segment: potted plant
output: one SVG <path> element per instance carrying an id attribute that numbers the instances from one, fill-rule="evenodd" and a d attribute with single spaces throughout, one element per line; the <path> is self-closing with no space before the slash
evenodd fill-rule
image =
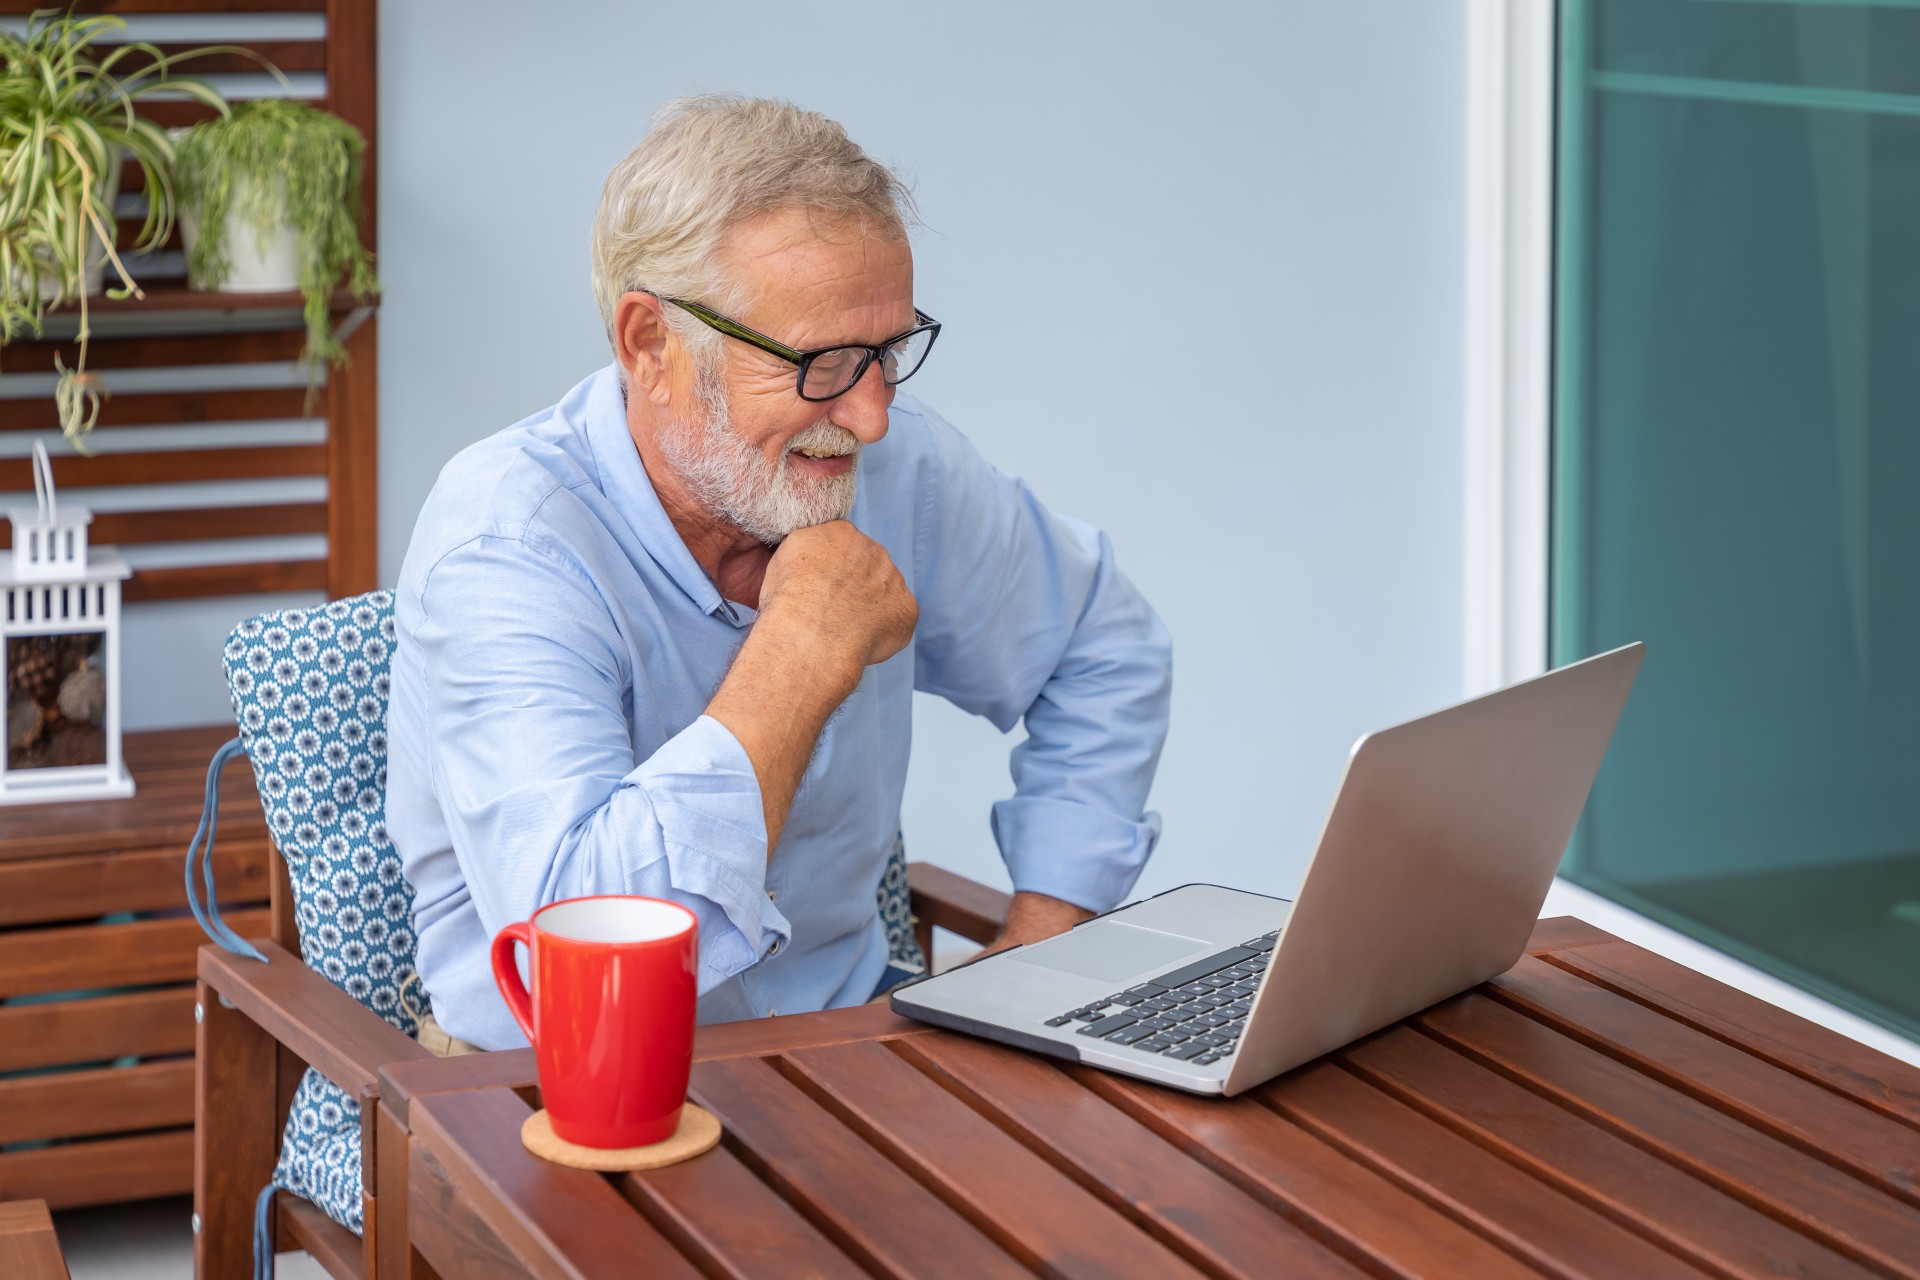
<path id="1" fill-rule="evenodd" d="M 290 99 L 257 99 L 236 105 L 229 116 L 192 127 L 177 137 L 175 167 L 190 285 L 197 289 L 256 292 L 298 289 L 303 296 L 307 335 L 304 358 L 317 376 L 319 362 L 341 363 L 346 353 L 331 331 L 330 314 L 333 291 L 343 283 L 355 295 L 368 298 L 380 288 L 359 232 L 365 141 L 356 128 L 321 108 Z"/>
<path id="2" fill-rule="evenodd" d="M 102 390 L 97 376 L 87 373 L 89 267 L 97 290 L 108 263 L 121 283 L 109 296 L 143 296 L 115 247 L 114 205 L 124 156 L 139 164 L 148 198 L 146 217 L 130 253 L 158 250 L 171 234 L 175 212 L 171 143 L 164 130 L 135 114 L 134 103 L 159 91 L 182 94 L 227 113 L 225 99 L 205 82 L 175 73 L 177 63 L 212 49 L 169 54 L 148 42 L 101 43 L 127 26 L 121 17 L 43 10 L 31 14 L 24 34 L 0 30 L 0 346 L 22 334 L 40 335 L 47 307 L 79 300 L 78 358 L 73 369 L 60 365 L 55 395 L 61 429 L 84 451 L 82 438 L 97 419 Z"/>

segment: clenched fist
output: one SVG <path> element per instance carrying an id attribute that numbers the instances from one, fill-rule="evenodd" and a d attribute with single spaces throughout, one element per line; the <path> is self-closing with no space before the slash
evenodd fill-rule
<path id="1" fill-rule="evenodd" d="M 861 669 L 892 657 L 910 641 L 918 618 L 918 605 L 886 550 L 844 519 L 796 530 L 780 545 L 767 565 L 760 593 L 761 620 L 806 636 L 823 651 L 845 657 L 856 683 Z"/>

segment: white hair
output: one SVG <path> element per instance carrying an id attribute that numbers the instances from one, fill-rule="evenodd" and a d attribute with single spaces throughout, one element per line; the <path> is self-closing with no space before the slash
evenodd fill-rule
<path id="1" fill-rule="evenodd" d="M 880 235 L 903 239 L 917 217 L 911 192 L 903 180 L 852 142 L 838 122 L 785 101 L 726 95 L 706 95 L 669 101 L 657 110 L 648 133 L 607 178 L 596 216 L 592 240 L 593 286 L 611 343 L 617 302 L 626 293 L 642 289 L 664 298 L 688 298 L 732 315 L 751 305 L 739 282 L 723 278 L 717 256 L 727 234 L 743 222 L 777 209 L 804 208 L 832 217 L 852 216 Z M 721 336 L 676 308 L 667 308 L 668 323 L 698 357 L 712 354 Z"/>

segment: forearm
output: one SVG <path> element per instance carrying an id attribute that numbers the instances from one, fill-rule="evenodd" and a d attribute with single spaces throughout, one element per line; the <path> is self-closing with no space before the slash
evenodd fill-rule
<path id="1" fill-rule="evenodd" d="M 735 735 L 751 762 L 761 790 L 768 857 L 772 856 L 801 780 L 827 720 L 857 685 L 862 668 L 847 662 L 843 647 L 829 644 L 813 630 L 765 614 L 754 627 L 706 712 Z"/>
<path id="2" fill-rule="evenodd" d="M 601 716 L 564 714 L 557 695 L 537 711 L 483 715 L 471 730 L 446 727 L 436 736 L 440 763 L 435 787 L 460 864 L 464 885 L 489 934 L 552 901 L 596 894 L 635 894 L 677 901 L 695 913 L 701 924 L 700 986 L 703 991 L 754 963 L 792 930 L 765 892 L 766 857 L 759 786 L 743 748 L 724 725 L 702 715 L 638 761 L 633 760 L 629 726 L 620 721 L 595 734 Z M 509 687 L 502 700 L 522 701 Z"/>

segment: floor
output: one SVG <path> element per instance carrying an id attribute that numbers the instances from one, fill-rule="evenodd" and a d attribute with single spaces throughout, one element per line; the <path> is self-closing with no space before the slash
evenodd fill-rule
<path id="1" fill-rule="evenodd" d="M 192 1197 L 180 1196 L 121 1205 L 63 1211 L 54 1214 L 55 1228 L 73 1280 L 190 1280 L 193 1274 Z M 327 1280 L 327 1273 L 306 1254 L 283 1254 L 278 1263 L 277 1280 Z"/>
<path id="2" fill-rule="evenodd" d="M 1575 915 L 1626 939 L 1913 1064 L 1920 1065 L 1920 1046 L 1577 886 L 1557 880 L 1542 915 Z M 192 1275 L 191 1202 L 183 1197 L 56 1213 L 54 1222 L 74 1280 L 188 1280 Z M 278 1259 L 278 1280 L 320 1280 L 327 1274 L 305 1254 L 286 1254 Z M 935 967 L 943 968 L 966 957 L 967 950 L 941 951 Z"/>

